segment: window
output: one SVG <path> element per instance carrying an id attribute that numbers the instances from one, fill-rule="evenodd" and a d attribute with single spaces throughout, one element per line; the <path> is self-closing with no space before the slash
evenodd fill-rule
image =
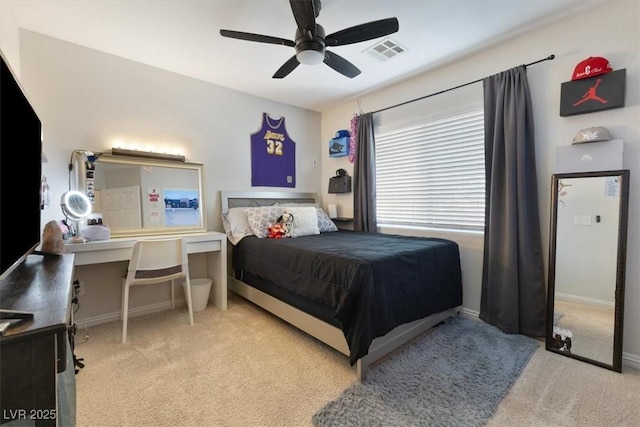
<path id="1" fill-rule="evenodd" d="M 417 119 L 399 126 L 375 128 L 377 219 L 379 224 L 467 230 L 484 230 L 485 200 L 484 123 L 482 102 L 474 103 Z"/>

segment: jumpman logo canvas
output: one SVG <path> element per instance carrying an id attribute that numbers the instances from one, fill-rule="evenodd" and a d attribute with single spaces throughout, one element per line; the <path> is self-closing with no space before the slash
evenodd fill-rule
<path id="1" fill-rule="evenodd" d="M 588 78 L 562 83 L 561 88 L 560 116 L 562 117 L 605 110 L 624 107 L 625 103 L 626 69 L 622 69 Z"/>

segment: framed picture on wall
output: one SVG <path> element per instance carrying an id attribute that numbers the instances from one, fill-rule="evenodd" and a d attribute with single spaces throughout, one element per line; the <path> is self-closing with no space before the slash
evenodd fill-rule
<path id="1" fill-rule="evenodd" d="M 349 139 L 348 137 L 341 137 L 339 138 L 334 138 L 329 141 L 329 157 L 342 157 L 348 155 Z"/>

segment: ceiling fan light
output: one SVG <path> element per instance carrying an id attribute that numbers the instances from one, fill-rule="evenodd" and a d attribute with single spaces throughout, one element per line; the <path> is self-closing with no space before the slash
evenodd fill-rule
<path id="1" fill-rule="evenodd" d="M 298 61 L 302 64 L 309 65 L 316 65 L 322 63 L 324 59 L 324 53 L 313 50 L 302 50 L 297 53 L 296 57 Z"/>

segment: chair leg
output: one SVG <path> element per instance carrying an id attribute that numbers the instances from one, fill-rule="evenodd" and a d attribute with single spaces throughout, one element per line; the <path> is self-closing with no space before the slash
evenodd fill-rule
<path id="1" fill-rule="evenodd" d="M 171 288 L 171 308 L 174 309 L 175 309 L 175 292 L 174 287 L 175 281 L 176 280 L 172 279 L 170 284 Z"/>
<path id="2" fill-rule="evenodd" d="M 123 277 L 122 282 L 122 286 L 121 305 L 120 319 L 122 322 L 123 318 L 124 309 L 125 297 L 125 289 L 126 277 Z"/>
<path id="3" fill-rule="evenodd" d="M 190 324 L 192 325 L 194 324 L 192 302 L 191 289 L 189 276 L 187 275 L 185 279 L 185 295 L 187 302 L 189 314 Z"/>
<path id="4" fill-rule="evenodd" d="M 122 344 L 126 343 L 127 337 L 128 310 L 129 294 L 129 286 L 125 279 L 123 283 L 123 296 L 122 315 L 123 321 L 122 340 Z"/>

